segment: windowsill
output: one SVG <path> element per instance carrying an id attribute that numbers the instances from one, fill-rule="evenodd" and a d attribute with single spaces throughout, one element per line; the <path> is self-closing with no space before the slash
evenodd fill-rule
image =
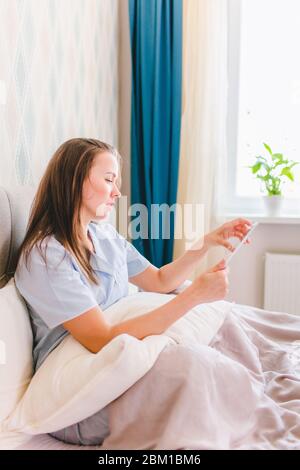
<path id="1" fill-rule="evenodd" d="M 271 217 L 263 214 L 258 214 L 236 213 L 226 213 L 221 215 L 227 219 L 227 220 L 231 220 L 235 218 L 241 217 L 249 219 L 254 222 L 258 222 L 262 224 L 296 224 L 300 224 L 300 215 L 283 214 L 275 217 Z"/>

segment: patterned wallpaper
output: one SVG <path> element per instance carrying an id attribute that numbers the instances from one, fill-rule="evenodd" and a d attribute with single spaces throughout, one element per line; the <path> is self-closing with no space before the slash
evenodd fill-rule
<path id="1" fill-rule="evenodd" d="M 59 145 L 68 138 L 81 136 L 95 137 L 116 145 L 118 140 L 118 0 L 0 0 L 0 185 L 8 187 L 16 185 L 36 185 L 40 178 L 50 157 Z"/>

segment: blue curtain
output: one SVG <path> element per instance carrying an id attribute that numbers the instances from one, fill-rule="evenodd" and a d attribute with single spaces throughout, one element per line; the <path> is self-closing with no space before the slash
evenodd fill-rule
<path id="1" fill-rule="evenodd" d="M 159 267 L 172 261 L 175 216 L 167 219 L 170 230 L 170 239 L 165 225 L 166 220 L 163 216 L 161 222 L 156 218 L 151 224 L 151 204 L 166 204 L 170 207 L 176 202 L 177 192 L 180 143 L 182 62 L 182 0 L 129 0 L 129 10 L 132 64 L 131 156 L 131 204 L 144 203 L 148 210 L 148 229 L 147 238 L 141 238 L 131 240 L 135 247 L 155 265 Z M 138 219 L 140 215 L 138 212 L 132 216 L 131 222 Z M 144 219 L 143 230 L 147 227 Z M 137 227 L 139 232 L 142 227 Z"/>

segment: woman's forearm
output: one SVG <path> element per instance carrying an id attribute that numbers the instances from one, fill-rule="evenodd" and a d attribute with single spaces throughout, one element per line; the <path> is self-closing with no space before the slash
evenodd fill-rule
<path id="1" fill-rule="evenodd" d="M 148 336 L 161 334 L 176 321 L 189 311 L 192 308 L 199 303 L 199 294 L 196 298 L 193 294 L 192 285 L 184 291 L 160 307 L 150 311 L 142 315 L 111 326 L 107 335 L 106 338 L 95 338 L 95 343 L 92 349 L 94 353 L 97 352 L 116 336 L 126 333 L 139 339 L 142 339 Z"/>
<path id="2" fill-rule="evenodd" d="M 199 262 L 204 256 L 208 251 L 205 245 L 199 250 L 188 250 L 181 256 L 179 258 L 168 264 L 167 264 L 160 268 L 160 283 L 161 287 L 160 292 L 166 293 L 171 292 L 175 289 L 179 287 L 190 275 L 197 266 Z"/>
<path id="3" fill-rule="evenodd" d="M 171 300 L 166 295 L 166 303 L 159 307 L 143 314 L 117 324 L 110 324 L 106 322 L 103 314 L 99 315 L 95 308 L 91 309 L 91 319 L 94 319 L 94 327 L 88 329 L 86 335 L 82 340 L 82 328 L 79 328 L 79 332 L 77 336 L 81 337 L 81 343 L 88 349 L 93 352 L 97 352 L 114 338 L 122 334 L 127 334 L 142 339 L 148 336 L 161 334 L 196 305 L 203 303 L 224 299 L 228 291 L 228 279 L 224 261 L 205 273 L 197 277 L 191 285 Z M 73 333 L 69 330 L 77 340 L 78 338 Z"/>

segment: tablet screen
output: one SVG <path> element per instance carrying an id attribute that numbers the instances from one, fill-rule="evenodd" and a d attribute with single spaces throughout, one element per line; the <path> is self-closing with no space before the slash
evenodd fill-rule
<path id="1" fill-rule="evenodd" d="M 248 232 L 238 244 L 235 248 L 234 251 L 229 253 L 229 254 L 225 259 L 226 265 L 230 264 L 229 263 L 245 242 L 253 232 L 257 226 L 259 222 L 255 222 L 252 226 L 250 230 Z"/>

